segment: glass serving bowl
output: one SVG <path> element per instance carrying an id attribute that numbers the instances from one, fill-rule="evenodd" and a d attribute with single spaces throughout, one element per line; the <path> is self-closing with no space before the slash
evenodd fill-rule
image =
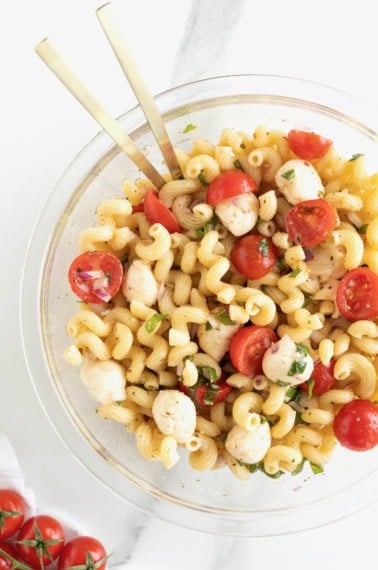
<path id="1" fill-rule="evenodd" d="M 102 131 L 74 159 L 54 189 L 35 228 L 25 262 L 21 298 L 21 324 L 25 355 L 36 392 L 45 411 L 56 431 L 75 456 L 103 483 L 128 502 L 150 513 L 179 525 L 206 532 L 240 536 L 268 536 L 295 532 L 323 525 L 353 513 L 378 497 L 378 451 L 355 453 L 338 448 L 323 474 L 315 475 L 308 471 L 274 480 L 258 472 L 245 481 L 236 480 L 228 469 L 203 472 L 192 470 L 184 458 L 169 472 L 159 462 L 146 462 L 136 450 L 134 434 L 128 434 L 122 425 L 101 419 L 95 414 L 96 405 L 79 379 L 79 371 L 62 358 L 63 351 L 70 344 L 65 325 L 75 310 L 75 299 L 66 280 L 67 269 L 72 259 L 78 254 L 77 239 L 82 230 L 94 224 L 96 206 L 104 199 L 121 192 L 123 178 L 135 179 L 141 176 L 136 167 Z M 287 131 L 291 128 L 311 129 L 333 140 L 336 148 L 345 154 L 363 153 L 377 163 L 377 138 L 378 114 L 344 93 L 310 82 L 278 76 L 241 75 L 207 79 L 172 89 L 155 97 L 174 145 L 187 149 L 195 138 L 206 138 L 215 143 L 223 127 L 252 132 L 258 124 Z M 118 119 L 159 171 L 164 171 L 161 154 L 141 110 L 138 106 Z M 196 130 L 184 133 L 186 124 L 196 125 Z"/>

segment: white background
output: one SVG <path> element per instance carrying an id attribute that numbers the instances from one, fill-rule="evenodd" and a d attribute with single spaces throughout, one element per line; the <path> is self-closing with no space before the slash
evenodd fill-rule
<path id="1" fill-rule="evenodd" d="M 358 565 L 363 568 L 376 558 L 376 523 L 378 506 L 373 506 L 347 519 L 324 528 L 295 535 L 265 539 L 220 539 L 173 527 L 158 520 L 148 519 L 128 506 L 106 489 L 82 467 L 65 447 L 42 412 L 31 385 L 23 359 L 18 320 L 18 294 L 23 261 L 34 223 L 53 186 L 71 159 L 98 132 L 98 126 L 53 76 L 34 53 L 34 45 L 47 35 L 115 117 L 134 104 L 134 99 L 96 21 L 95 10 L 101 3 L 91 0 L 14 0 L 2 4 L 0 27 L 1 88 L 0 158 L 1 274 L 0 285 L 1 325 L 0 431 L 7 434 L 15 448 L 28 485 L 34 490 L 39 509 L 70 519 L 78 529 L 98 537 L 114 552 L 113 563 L 124 560 L 124 569 L 194 568 L 242 569 L 256 566 L 292 568 L 294 561 L 310 570 L 335 567 L 350 570 Z M 201 77 L 238 72 L 290 75 L 318 81 L 351 92 L 375 104 L 378 93 L 376 74 L 376 20 L 373 13 L 374 2 L 290 1 L 249 2 L 245 0 L 140 0 L 119 2 L 123 10 L 125 31 L 146 79 L 154 93 L 176 84 Z"/>

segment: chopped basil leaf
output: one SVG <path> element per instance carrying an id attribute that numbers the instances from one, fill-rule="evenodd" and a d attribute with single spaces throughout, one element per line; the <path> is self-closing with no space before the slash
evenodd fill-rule
<path id="1" fill-rule="evenodd" d="M 205 325 L 205 330 L 208 331 L 213 329 L 213 327 L 209 321 L 207 321 Z"/>
<path id="2" fill-rule="evenodd" d="M 324 469 L 322 465 L 320 465 L 310 462 L 310 466 L 311 468 L 313 473 L 316 474 L 323 473 L 324 471 Z"/>
<path id="3" fill-rule="evenodd" d="M 267 473 L 263 464 L 260 464 L 260 471 L 266 475 L 274 479 L 279 478 L 282 474 L 283 476 L 284 472 L 280 470 L 275 473 L 271 474 Z"/>
<path id="4" fill-rule="evenodd" d="M 285 386 L 289 386 L 291 385 L 290 382 L 286 382 L 281 380 L 278 380 L 276 383 L 280 386 L 284 387 Z"/>
<path id="5" fill-rule="evenodd" d="M 290 278 L 294 278 L 301 272 L 301 268 L 299 266 L 295 268 L 289 275 Z"/>
<path id="6" fill-rule="evenodd" d="M 296 399 L 299 393 L 299 388 L 296 386 L 290 386 L 287 390 L 285 396 L 285 401 L 292 401 Z"/>
<path id="7" fill-rule="evenodd" d="M 289 371 L 288 372 L 288 376 L 294 376 L 295 374 L 304 372 L 305 369 L 308 363 L 300 360 L 297 361 L 293 361 Z"/>
<path id="8" fill-rule="evenodd" d="M 156 313 L 153 315 L 146 321 L 145 326 L 145 330 L 150 333 L 154 331 L 160 321 L 166 319 L 168 315 L 159 313 Z"/>
<path id="9" fill-rule="evenodd" d="M 237 159 L 234 161 L 234 165 L 236 169 L 243 170 L 242 166 L 239 159 Z"/>
<path id="10" fill-rule="evenodd" d="M 280 254 L 277 259 L 277 263 L 276 264 L 278 269 L 280 273 L 286 270 L 288 266 L 287 265 L 284 261 L 284 254 Z"/>
<path id="11" fill-rule="evenodd" d="M 204 172 L 205 171 L 201 170 L 197 177 L 201 184 L 205 186 L 208 186 L 209 184 L 206 180 L 205 175 L 204 177 Z"/>
<path id="12" fill-rule="evenodd" d="M 365 234 L 368 226 L 368 224 L 363 224 L 363 225 L 357 228 L 356 228 L 358 233 L 361 234 Z"/>
<path id="13" fill-rule="evenodd" d="M 304 463 L 305 465 L 306 460 L 304 457 L 302 460 L 295 469 L 295 470 L 291 472 L 292 477 L 293 476 L 297 475 L 302 472 L 302 471 L 304 467 Z"/>
<path id="14" fill-rule="evenodd" d="M 207 389 L 203 400 L 206 404 L 210 405 L 214 404 L 215 399 L 216 399 L 219 388 L 217 385 L 215 385 L 211 384 Z"/>
<path id="15" fill-rule="evenodd" d="M 312 301 L 312 299 L 310 295 L 308 293 L 304 292 L 303 291 L 304 297 L 304 302 L 303 300 L 302 308 L 306 308 Z"/>
<path id="16" fill-rule="evenodd" d="M 188 124 L 187 124 L 183 131 L 184 135 L 185 134 L 191 131 L 196 129 L 198 127 L 195 125 L 190 123 Z"/>
<path id="17" fill-rule="evenodd" d="M 225 325 L 235 325 L 236 323 L 232 320 L 230 318 L 228 313 L 226 309 L 222 309 L 216 313 L 214 315 L 217 320 L 221 323 Z"/>
<path id="18" fill-rule="evenodd" d="M 300 413 L 296 410 L 295 420 L 294 423 L 295 425 L 300 424 L 304 424 L 306 423 L 302 418 Z"/>
<path id="19" fill-rule="evenodd" d="M 214 229 L 219 220 L 217 216 L 215 214 L 211 219 L 206 222 L 202 228 L 196 230 L 196 235 L 201 238 L 205 235 L 210 231 Z"/>
<path id="20" fill-rule="evenodd" d="M 293 180 L 291 179 L 295 178 L 295 171 L 294 169 L 290 169 L 281 175 L 284 179 L 289 180 Z"/>
<path id="21" fill-rule="evenodd" d="M 259 252 L 261 253 L 263 257 L 267 257 L 269 252 L 269 243 L 267 238 L 263 238 L 260 242 L 258 248 Z"/>
<path id="22" fill-rule="evenodd" d="M 300 343 L 295 343 L 296 347 L 296 352 L 300 354 L 302 356 L 306 356 L 310 355 L 310 352 L 308 346 L 304 344 Z"/>
<path id="23" fill-rule="evenodd" d="M 308 389 L 308 397 L 311 398 L 312 398 L 313 394 L 313 389 L 315 385 L 315 380 L 312 378 L 311 377 L 307 383 Z"/>
<path id="24" fill-rule="evenodd" d="M 200 375 L 207 380 L 208 380 L 212 383 L 217 381 L 217 373 L 215 368 L 208 366 L 197 366 Z"/>
<path id="25" fill-rule="evenodd" d="M 355 153 L 357 154 L 353 154 L 351 158 L 350 157 L 349 162 L 357 160 L 359 157 L 364 156 L 362 153 Z"/>

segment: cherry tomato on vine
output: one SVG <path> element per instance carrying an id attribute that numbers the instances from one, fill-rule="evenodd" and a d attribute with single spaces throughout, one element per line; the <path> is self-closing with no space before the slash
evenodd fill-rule
<path id="1" fill-rule="evenodd" d="M 207 203 L 211 205 L 215 205 L 224 200 L 249 192 L 254 192 L 257 188 L 256 182 L 249 176 L 240 170 L 231 170 L 220 174 L 214 178 L 207 189 L 206 198 Z"/>
<path id="2" fill-rule="evenodd" d="M 342 316 L 352 321 L 367 319 L 373 319 L 378 317 L 378 275 L 370 269 L 366 267 L 358 267 L 347 272 L 342 278 L 338 286 L 336 294 L 336 304 Z"/>
<path id="3" fill-rule="evenodd" d="M 0 570 L 11 570 L 17 567 L 13 560 L 16 560 L 16 553 L 14 547 L 8 542 L 0 541 Z"/>
<path id="4" fill-rule="evenodd" d="M 169 233 L 181 232 L 182 231 L 172 211 L 160 200 L 154 191 L 148 190 L 145 195 L 144 200 L 144 212 L 148 220 L 152 224 L 159 223 L 167 229 Z"/>
<path id="5" fill-rule="evenodd" d="M 341 445 L 351 450 L 358 451 L 364 451 L 374 448 L 378 443 L 378 406 L 369 400 L 363 399 L 355 399 L 343 406 L 336 415 L 333 424 L 334 434 Z"/>
<path id="6" fill-rule="evenodd" d="M 265 353 L 272 343 L 278 340 L 277 336 L 273 330 L 267 327 L 251 325 L 240 329 L 234 334 L 231 340 L 229 351 L 231 361 L 236 370 L 242 374 L 252 377 L 262 372 L 262 361 Z"/>
<path id="7" fill-rule="evenodd" d="M 315 199 L 301 202 L 292 207 L 286 216 L 285 222 L 287 231 L 292 240 L 303 247 L 313 247 L 319 244 L 326 239 L 330 235 L 334 228 L 336 223 L 336 212 L 333 206 L 323 199 Z"/>
<path id="8" fill-rule="evenodd" d="M 216 382 L 212 383 L 203 382 L 190 388 L 186 386 L 181 382 L 179 384 L 179 389 L 193 399 L 196 404 L 203 407 L 215 405 L 225 400 L 229 393 L 231 392 L 232 388 L 224 379 L 221 379 Z"/>
<path id="9" fill-rule="evenodd" d="M 110 252 L 85 252 L 76 257 L 72 262 L 69 268 L 68 274 L 68 278 L 72 291 L 81 299 L 86 302 L 98 304 L 110 301 L 118 292 L 121 286 L 123 274 L 123 268 L 121 262 L 115 255 Z"/>
<path id="10" fill-rule="evenodd" d="M 107 556 L 104 546 L 95 538 L 88 536 L 79 536 L 67 542 L 64 547 L 59 557 L 58 564 L 58 570 L 67 570 L 77 566 L 79 566 L 81 570 L 105 570 L 106 566 Z"/>
<path id="11" fill-rule="evenodd" d="M 336 380 L 333 374 L 335 363 L 336 362 L 332 359 L 328 365 L 324 365 L 319 359 L 314 364 L 314 369 L 311 376 L 310 380 L 300 385 L 301 390 L 306 392 L 310 391 L 313 396 L 319 395 L 331 389 L 335 384 Z M 310 381 L 312 383 L 310 389 Z"/>
<path id="12" fill-rule="evenodd" d="M 26 509 L 26 506 L 23 497 L 16 491 L 9 489 L 0 489 L 0 540 L 6 539 L 14 535 L 23 523 Z"/>
<path id="13" fill-rule="evenodd" d="M 301 130 L 291 129 L 288 134 L 288 143 L 291 150 L 300 158 L 304 160 L 310 160 L 323 157 L 328 151 L 332 145 L 332 141 L 315 133 Z"/>
<path id="14" fill-rule="evenodd" d="M 57 558 L 64 546 L 65 536 L 64 530 L 60 522 L 53 517 L 46 515 L 37 515 L 26 520 L 20 529 L 17 537 L 16 546 L 17 552 L 21 559 L 35 569 L 47 566 Z"/>
<path id="15" fill-rule="evenodd" d="M 237 240 L 231 251 L 231 260 L 237 271 L 249 279 L 253 280 L 258 279 L 266 275 L 276 263 L 278 258 L 278 251 L 271 239 L 257 234 L 248 234 Z"/>

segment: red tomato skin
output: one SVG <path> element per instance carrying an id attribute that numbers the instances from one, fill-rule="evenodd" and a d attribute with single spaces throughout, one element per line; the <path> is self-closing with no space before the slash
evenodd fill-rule
<path id="1" fill-rule="evenodd" d="M 336 382 L 336 379 L 333 374 L 335 363 L 336 362 L 332 359 L 328 365 L 324 365 L 319 359 L 314 364 L 314 369 L 311 377 L 314 381 L 312 392 L 313 396 L 319 395 L 333 388 Z M 304 383 L 300 385 L 301 390 L 308 393 L 308 382 L 304 382 Z"/>
<path id="2" fill-rule="evenodd" d="M 12 545 L 8 542 L 2 541 L 0 541 L 0 552 L 1 551 L 3 551 L 12 557 L 12 558 L 17 559 L 16 551 L 15 550 Z M 1 552 L 0 553 L 0 570 L 11 570 L 13 567 L 13 562 L 5 557 Z"/>
<path id="3" fill-rule="evenodd" d="M 301 202 L 291 208 L 288 213 L 285 220 L 286 228 L 290 238 L 296 243 L 304 247 L 315 247 L 331 235 L 336 223 L 336 211 L 332 205 L 322 199 L 315 199 Z"/>
<path id="4" fill-rule="evenodd" d="M 268 327 L 252 325 L 239 329 L 231 339 L 229 351 L 231 361 L 236 370 L 242 374 L 252 377 L 262 372 L 262 362 L 264 354 L 271 344 L 278 340 L 276 333 Z"/>
<path id="5" fill-rule="evenodd" d="M 95 564 L 101 560 L 107 557 L 106 551 L 103 545 L 95 538 L 88 536 L 78 536 L 67 542 L 64 547 L 59 557 L 58 564 L 58 570 L 65 570 L 74 566 L 81 565 L 85 565 L 88 551 L 91 555 Z M 107 563 L 106 565 L 106 560 L 95 570 L 105 570 Z"/>
<path id="6" fill-rule="evenodd" d="M 223 402 L 232 390 L 232 387 L 223 379 L 221 379 L 213 383 L 213 385 L 217 385 L 218 389 L 214 400 L 210 402 L 206 400 L 207 393 L 210 387 L 205 381 L 197 387 L 189 388 L 181 382 L 179 384 L 179 389 L 184 393 L 192 398 L 195 402 L 197 404 L 202 407 L 208 407 Z"/>
<path id="7" fill-rule="evenodd" d="M 341 408 L 334 419 L 333 428 L 335 436 L 341 445 L 353 451 L 365 451 L 374 448 L 378 443 L 378 406 L 369 400 L 363 399 L 356 399 L 348 403 Z"/>
<path id="8" fill-rule="evenodd" d="M 288 132 L 288 141 L 290 149 L 300 158 L 304 160 L 311 160 L 323 157 L 329 150 L 333 143 L 332 141 L 315 133 L 293 129 Z"/>
<path id="9" fill-rule="evenodd" d="M 207 189 L 206 200 L 209 205 L 215 205 L 224 200 L 249 192 L 254 192 L 257 188 L 256 182 L 249 176 L 245 173 L 239 170 L 231 170 L 220 174 L 214 178 Z"/>
<path id="10" fill-rule="evenodd" d="M 276 263 L 278 258 L 278 251 L 276 247 L 269 238 L 256 234 L 247 234 L 236 241 L 230 256 L 231 260 L 237 271 L 249 279 L 253 280 L 258 279 L 266 275 Z M 262 240 L 267 245 L 267 249 L 262 247 Z M 266 255 L 263 255 L 261 250 L 266 251 Z"/>
<path id="11" fill-rule="evenodd" d="M 354 321 L 366 319 L 370 320 L 378 317 L 378 275 L 370 269 L 366 267 L 358 267 L 347 272 L 342 278 L 338 286 L 336 294 L 336 303 L 341 315 L 349 320 Z"/>
<path id="12" fill-rule="evenodd" d="M 9 538 L 14 535 L 21 526 L 24 520 L 26 509 L 26 505 L 22 496 L 16 491 L 9 489 L 0 489 L 0 541 Z M 13 516 L 8 516 L 7 513 L 20 513 L 19 515 Z"/>
<path id="13" fill-rule="evenodd" d="M 103 273 L 109 276 L 109 281 L 107 289 L 111 297 L 115 296 L 121 287 L 123 275 L 123 268 L 121 262 L 115 255 L 110 252 L 102 252 L 97 251 L 93 252 L 85 252 L 76 257 L 71 263 L 68 272 L 68 280 L 72 290 L 79 298 L 86 302 L 90 303 L 99 304 L 105 302 L 92 292 L 92 290 L 84 291 L 79 286 L 82 281 L 77 273 L 80 271 L 88 271 L 101 269 Z M 90 280 L 86 282 L 90 288 Z"/>
<path id="14" fill-rule="evenodd" d="M 148 190 L 145 195 L 144 200 L 144 212 L 148 220 L 152 224 L 159 223 L 165 227 L 169 233 L 174 233 L 182 231 L 174 215 L 168 207 L 164 203 L 160 201 L 158 197 L 154 191 Z"/>
<path id="15" fill-rule="evenodd" d="M 64 546 L 65 535 L 63 527 L 57 519 L 48 515 L 37 515 L 31 517 L 26 520 L 20 529 L 17 537 L 16 548 L 17 553 L 20 558 L 33 568 L 37 569 L 41 568 L 40 557 L 35 547 L 23 544 L 19 541 L 27 541 L 36 539 L 35 526 L 37 526 L 41 534 L 43 540 L 60 540 L 55 544 L 46 546 L 51 558 L 43 553 L 42 558 L 44 566 L 48 566 L 54 560 L 58 557 Z"/>

